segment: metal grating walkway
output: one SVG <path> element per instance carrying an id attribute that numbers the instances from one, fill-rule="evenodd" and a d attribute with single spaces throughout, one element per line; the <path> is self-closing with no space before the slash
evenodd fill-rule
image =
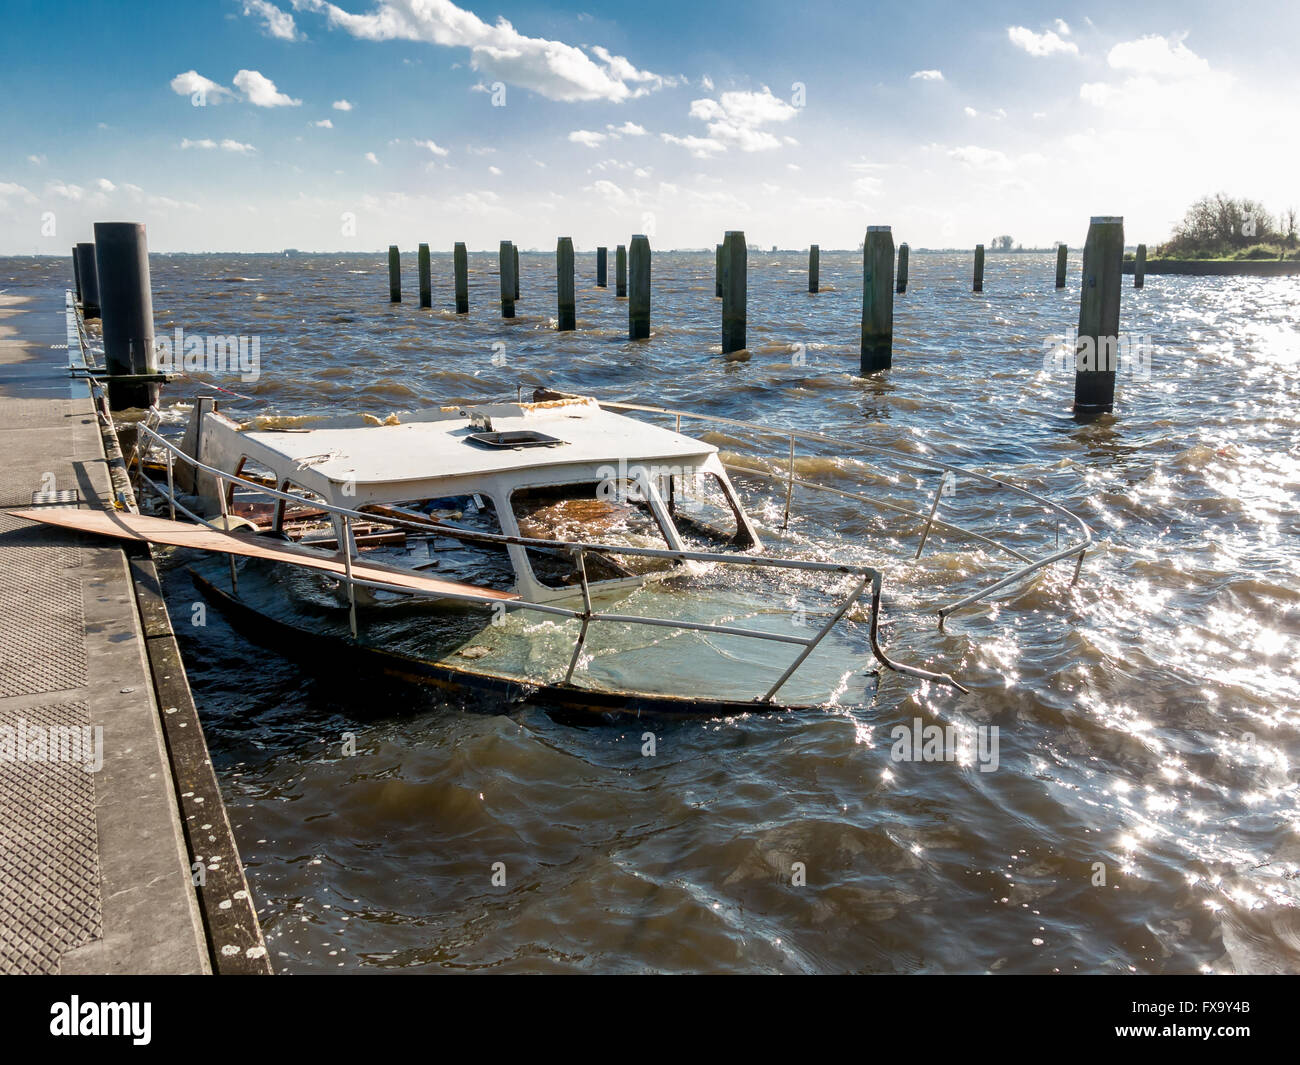
<path id="1" fill-rule="evenodd" d="M 5 756 L 0 759 L 0 973 L 58 973 L 62 954 L 102 936 L 94 773 L 84 767 L 93 764 L 94 739 L 87 705 L 83 702 L 0 709 L 0 745 Z"/>

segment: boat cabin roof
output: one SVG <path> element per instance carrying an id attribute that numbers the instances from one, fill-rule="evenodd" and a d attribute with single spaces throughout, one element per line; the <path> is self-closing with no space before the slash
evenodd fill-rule
<path id="1" fill-rule="evenodd" d="M 356 416 L 331 419 L 305 430 L 249 429 L 240 433 L 241 450 L 274 468 L 310 471 L 332 483 L 373 486 L 507 474 L 513 471 L 556 469 L 561 477 L 593 475 L 599 467 L 642 464 L 699 465 L 718 450 L 715 446 L 639 420 L 601 409 L 594 399 L 584 397 L 532 403 L 508 403 L 430 408 L 393 416 L 388 423 Z M 488 433 L 484 420 L 491 421 L 491 434 L 538 433 L 558 441 L 548 446 L 509 446 L 509 437 L 501 447 L 471 437 Z"/>

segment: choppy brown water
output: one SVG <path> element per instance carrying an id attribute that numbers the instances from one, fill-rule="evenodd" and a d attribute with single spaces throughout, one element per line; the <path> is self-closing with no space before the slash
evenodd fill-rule
<path id="1" fill-rule="evenodd" d="M 243 414 L 401 409 L 422 403 L 510 397 L 540 384 L 848 435 L 1017 476 L 1080 513 L 1099 535 L 1075 590 L 1065 564 L 1022 592 L 910 645 L 939 655 L 975 689 L 966 697 L 886 675 L 868 708 L 655 725 L 657 755 L 642 756 L 642 726 L 576 728 L 527 706 L 505 717 L 467 711 L 424 693 L 306 671 L 252 646 L 213 616 L 200 636 L 186 623 L 195 593 L 179 571 L 169 577 L 170 602 L 275 964 L 285 972 L 372 969 L 846 971 L 1295 971 L 1300 968 L 1297 628 L 1300 280 L 1157 278 L 1123 294 L 1123 328 L 1155 342 L 1149 381 L 1120 377 L 1117 414 L 1083 426 L 1069 417 L 1070 377 L 1043 370 L 1044 338 L 1071 329 L 1078 313 L 1077 260 L 1064 293 L 1053 290 L 1051 256 L 989 256 L 984 294 L 969 293 L 969 257 L 913 254 L 911 291 L 896 304 L 895 369 L 863 380 L 855 374 L 860 261 L 851 254 L 822 253 L 823 294 L 806 295 L 801 253 L 750 255 L 750 362 L 721 360 L 711 255 L 656 255 L 653 339 L 627 344 L 625 306 L 594 286 L 592 256 L 580 258 L 578 333 L 553 334 L 553 257 L 524 254 L 521 317 L 503 324 L 495 307 L 494 255 L 472 256 L 472 316 L 451 315 L 449 257 L 435 257 L 435 311 L 389 306 L 381 256 L 154 258 L 158 329 L 261 336 L 261 380 L 209 379 L 246 396 L 232 405 Z M 914 721 L 999 726 L 1000 767 L 891 760 L 891 729 Z M 0 259 L 0 285 L 18 288 L 64 278 L 62 262 Z M 806 886 L 791 885 L 795 862 L 806 866 Z M 496 862 L 505 863 L 506 887 L 491 883 Z M 356 755 L 342 755 L 343 733 L 355 735 Z M 831 513 L 852 533 L 853 511 Z"/>

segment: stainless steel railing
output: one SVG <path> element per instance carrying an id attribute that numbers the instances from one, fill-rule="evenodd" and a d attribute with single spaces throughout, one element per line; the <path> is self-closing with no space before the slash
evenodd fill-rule
<path id="1" fill-rule="evenodd" d="M 342 507 L 323 501 L 312 501 L 315 508 L 342 518 L 343 532 L 339 542 L 345 568 L 343 582 L 348 589 L 350 623 L 354 638 L 357 634 L 355 589 L 359 586 L 401 594 L 441 599 L 450 598 L 508 610 L 526 610 L 579 620 L 580 628 L 564 683 L 571 684 L 591 622 L 620 623 L 715 633 L 801 646 L 802 650 L 788 668 L 755 702 L 767 705 L 871 584 L 870 648 L 875 659 L 891 671 L 969 691 L 952 677 L 894 661 L 878 646 L 878 627 L 883 576 L 875 567 L 795 559 L 627 546 L 580 541 L 564 541 L 471 531 L 439 522 L 418 522 Z M 593 608 L 585 562 L 586 554 L 614 554 L 767 569 L 790 569 L 856 576 L 860 579 L 819 631 L 810 638 L 736 626 L 598 611 Z M 574 552 L 581 579 L 582 610 L 518 599 L 508 600 L 465 592 L 425 592 L 352 575 L 353 541 L 352 522 L 358 520 L 422 532 L 437 530 L 464 541 Z M 139 453 L 138 477 L 173 508 L 209 528 L 219 528 L 180 503 L 174 490 L 173 465 L 176 458 L 218 479 L 219 484 L 238 485 L 268 497 L 300 503 L 302 498 L 212 467 L 191 457 L 149 425 L 147 419 L 136 427 L 152 445 Z M 166 490 L 144 472 L 144 462 L 155 445 L 167 454 L 168 484 Z M 219 489 L 223 519 L 228 517 L 225 489 Z M 232 586 L 238 587 L 232 556 Z"/>
<path id="2" fill-rule="evenodd" d="M 915 556 L 919 558 L 932 529 L 938 527 L 992 547 L 1018 560 L 1022 565 L 983 588 L 936 609 L 940 629 L 949 615 L 1021 580 L 1061 559 L 1076 557 L 1071 587 L 1078 581 L 1084 556 L 1093 541 L 1091 529 L 1082 519 L 1053 500 L 1013 482 L 964 467 L 958 467 L 933 459 L 923 459 L 897 450 L 813 432 L 780 428 L 716 415 L 621 402 L 599 402 L 603 409 L 651 414 L 673 418 L 678 432 L 684 418 L 743 429 L 749 432 L 788 440 L 789 456 L 786 475 L 733 463 L 723 464 L 730 471 L 786 483 L 784 522 L 788 523 L 795 486 L 861 502 L 924 521 Z M 945 481 L 949 475 L 970 478 L 1020 495 L 1077 525 L 1078 539 L 1037 559 L 992 537 L 937 516 Z M 896 465 L 916 473 L 931 475 L 938 473 L 941 478 L 928 512 L 915 511 L 885 499 L 795 477 L 796 441 L 833 446 L 841 453 L 857 452 L 887 458 Z"/>

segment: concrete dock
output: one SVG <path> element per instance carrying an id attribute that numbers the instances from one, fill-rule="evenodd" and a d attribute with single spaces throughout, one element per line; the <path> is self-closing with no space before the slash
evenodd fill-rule
<path id="1" fill-rule="evenodd" d="M 0 292 L 0 600 L 0 973 L 157 973 L 270 972 L 266 950 L 148 550 L 48 530 L 13 516 L 11 510 L 36 504 L 111 509 L 123 499 L 120 460 L 112 434 L 103 432 L 90 386 L 68 369 L 80 356 L 77 317 L 64 290 Z"/>

